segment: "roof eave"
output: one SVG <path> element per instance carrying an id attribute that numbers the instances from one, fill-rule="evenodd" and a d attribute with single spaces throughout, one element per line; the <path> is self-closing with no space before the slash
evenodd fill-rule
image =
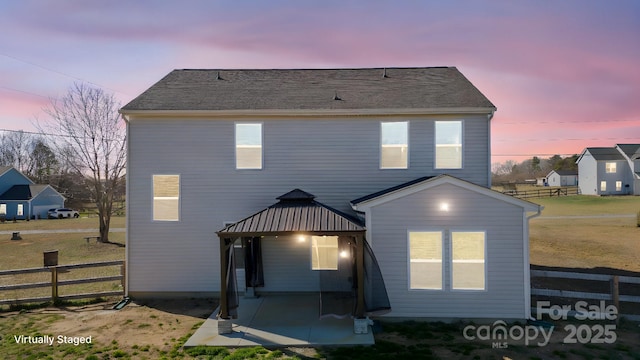
<path id="1" fill-rule="evenodd" d="M 341 231 L 329 230 L 325 231 L 319 230 L 310 231 L 300 230 L 273 231 L 265 232 L 231 232 L 219 231 L 215 233 L 222 238 L 235 238 L 249 236 L 273 236 L 294 235 L 298 235 L 302 234 L 307 235 L 336 235 L 343 236 L 358 235 L 362 234 L 367 230 L 363 229 L 361 230 L 349 230 Z"/>
<path id="2" fill-rule="evenodd" d="M 411 194 L 412 193 L 428 189 L 444 183 L 450 183 L 460 187 L 486 195 L 494 198 L 523 208 L 527 212 L 536 212 L 541 211 L 542 207 L 537 204 L 492 190 L 446 174 L 442 174 L 408 186 L 400 189 L 395 190 L 367 200 L 356 203 L 352 202 L 351 205 L 354 210 L 360 212 L 366 211 L 373 207 L 387 202 L 396 198 Z"/>
<path id="3" fill-rule="evenodd" d="M 302 116 L 311 117 L 334 116 L 387 116 L 410 115 L 451 115 L 486 114 L 491 115 L 496 111 L 496 107 L 448 107 L 446 108 L 404 108 L 364 109 L 253 109 L 231 110 L 140 110 L 120 109 L 119 112 L 128 121 L 133 117 L 138 118 L 179 117 L 184 118 L 218 117 L 222 118 L 237 117 L 297 117 Z"/>

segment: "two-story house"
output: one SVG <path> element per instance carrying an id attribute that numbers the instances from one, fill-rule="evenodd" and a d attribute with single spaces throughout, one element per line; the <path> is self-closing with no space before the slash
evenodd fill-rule
<path id="1" fill-rule="evenodd" d="M 490 123 L 496 107 L 454 67 L 279 70 L 174 70 L 121 109 L 128 133 L 127 207 L 127 292 L 131 297 L 221 295 L 221 317 L 228 317 L 234 308 L 235 276 L 242 278 L 237 290 L 257 293 L 322 292 L 327 274 L 334 289 L 357 289 L 357 316 L 367 315 L 375 308 L 373 294 L 386 288 L 390 310 L 385 316 L 526 319 L 530 309 L 528 222 L 540 206 L 490 190 Z M 382 284 L 370 282 L 375 258 L 379 267 Z"/>
<path id="2" fill-rule="evenodd" d="M 10 166 L 0 166 L 0 217 L 10 220 L 11 219 L 21 220 L 28 219 L 46 219 L 48 209 L 53 208 L 64 207 L 65 197 L 49 185 L 43 184 L 36 184 L 26 176 L 16 169 Z"/>
<path id="3" fill-rule="evenodd" d="M 619 144 L 614 147 L 591 147 L 585 148 L 577 160 L 579 179 L 579 187 L 581 194 L 588 195 L 640 195 L 640 144 Z"/>

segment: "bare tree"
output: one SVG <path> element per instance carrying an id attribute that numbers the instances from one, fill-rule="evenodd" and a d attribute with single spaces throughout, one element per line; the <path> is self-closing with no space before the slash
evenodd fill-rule
<path id="1" fill-rule="evenodd" d="M 4 134 L 0 139 L 0 164 L 7 166 L 12 166 L 19 171 L 24 173 L 28 170 L 30 155 L 30 149 L 32 141 L 32 136 L 28 133 L 21 131 L 11 131 Z"/>
<path id="2" fill-rule="evenodd" d="M 58 155 L 65 158 L 60 161 L 65 163 L 85 179 L 82 183 L 86 186 L 96 204 L 99 218 L 100 241 L 108 243 L 111 216 L 113 212 L 114 196 L 121 187 L 126 163 L 126 140 L 124 125 L 121 121 L 118 112 L 120 105 L 113 96 L 99 89 L 78 82 L 70 88 L 65 96 L 58 100 L 52 100 L 51 105 L 43 110 L 52 118 L 50 122 L 37 124 L 41 132 L 56 136 L 52 144 Z"/>

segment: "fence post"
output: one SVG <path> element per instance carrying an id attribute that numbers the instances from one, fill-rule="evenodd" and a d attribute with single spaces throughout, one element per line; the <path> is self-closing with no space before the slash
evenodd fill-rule
<path id="1" fill-rule="evenodd" d="M 52 266 L 51 268 L 50 266 L 51 274 L 52 294 L 52 302 L 55 304 L 57 302 L 58 296 L 58 277 L 57 266 Z"/>
<path id="2" fill-rule="evenodd" d="M 613 303 L 613 304 L 616 308 L 618 315 L 616 318 L 616 324 L 618 324 L 620 315 L 621 314 L 619 300 L 619 279 L 618 275 L 613 275 L 611 279 L 611 295 Z"/>
<path id="3" fill-rule="evenodd" d="M 121 272 L 121 285 L 124 292 L 126 293 L 126 264 L 127 263 L 123 262 L 120 268 Z"/>

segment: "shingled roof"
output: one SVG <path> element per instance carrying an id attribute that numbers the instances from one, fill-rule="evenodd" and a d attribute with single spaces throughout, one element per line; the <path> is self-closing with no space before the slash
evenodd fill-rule
<path id="1" fill-rule="evenodd" d="M 218 111 L 249 110 L 345 110 L 390 109 L 451 109 L 492 111 L 496 108 L 477 88 L 454 67 L 423 67 L 412 68 L 316 69 L 270 69 L 258 70 L 186 69 L 173 71 L 122 108 L 121 113 L 130 114 L 142 111 Z"/>
<path id="2" fill-rule="evenodd" d="M 49 185 L 15 185 L 10 188 L 4 193 L 0 195 L 0 200 L 29 200 L 36 196 L 45 189 Z"/>
<path id="3" fill-rule="evenodd" d="M 591 147 L 586 149 L 591 155 L 595 160 L 624 160 L 624 158 L 620 152 L 616 148 L 610 147 Z"/>
<path id="4" fill-rule="evenodd" d="M 640 158 L 640 144 L 618 144 L 617 147 L 621 150 L 631 159 L 635 159 Z"/>

